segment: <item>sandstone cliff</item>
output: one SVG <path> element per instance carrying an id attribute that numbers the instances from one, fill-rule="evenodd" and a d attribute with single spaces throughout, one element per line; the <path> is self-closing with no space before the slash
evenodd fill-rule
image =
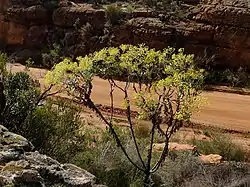
<path id="1" fill-rule="evenodd" d="M 133 10 L 132 12 L 124 14 L 126 21 L 112 28 L 112 37 L 110 38 L 109 45 L 118 45 L 124 43 L 134 44 L 145 43 L 149 46 L 159 49 L 163 48 L 169 45 L 173 45 L 177 47 L 185 47 L 188 52 L 200 55 L 214 56 L 218 66 L 233 68 L 241 66 L 247 66 L 250 70 L 250 21 L 250 13 L 249 9 L 250 5 L 248 0 L 202 0 L 199 4 L 199 0 L 184 0 L 190 6 L 188 14 L 183 19 L 173 20 L 163 14 L 158 14 L 154 12 L 143 10 Z M 105 22 L 106 22 L 104 9 L 97 9 L 88 4 L 66 3 L 61 3 L 60 7 L 52 11 L 45 8 L 42 4 L 40 0 L 30 0 L 26 1 L 18 0 L 2 0 L 0 4 L 0 40 L 2 45 L 7 43 L 7 49 L 11 51 L 18 51 L 26 50 L 26 56 L 34 55 L 40 52 L 44 47 L 48 46 L 48 42 L 59 40 L 67 44 L 67 49 L 70 54 L 73 50 L 77 55 L 82 55 L 89 52 L 93 49 L 100 48 L 106 45 L 105 38 Z M 83 39 L 75 36 L 74 24 L 78 18 L 81 25 L 91 24 L 93 28 L 92 36 L 88 36 Z M 84 48 L 78 44 L 80 40 L 84 41 Z M 101 40 L 94 36 L 102 36 Z"/>
<path id="2" fill-rule="evenodd" d="M 15 186 L 21 186 L 30 187 L 34 186 L 39 187 L 54 187 L 58 186 L 73 187 L 106 187 L 101 185 L 95 185 L 95 176 L 84 170 L 74 165 L 70 164 L 61 164 L 55 160 L 45 155 L 43 155 L 38 152 L 31 152 L 34 148 L 30 142 L 23 137 L 10 132 L 4 127 L 0 125 L 0 187 Z"/>

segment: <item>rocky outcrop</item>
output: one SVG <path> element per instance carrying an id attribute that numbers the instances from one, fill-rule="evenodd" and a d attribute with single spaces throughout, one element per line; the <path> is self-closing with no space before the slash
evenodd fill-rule
<path id="1" fill-rule="evenodd" d="M 36 151 L 32 152 L 34 148 L 32 144 L 22 136 L 10 132 L 4 127 L 0 125 L 0 186 L 4 187 L 11 186 L 21 186 L 30 187 L 34 186 L 39 187 L 54 187 L 58 186 L 77 187 L 96 187 L 99 185 L 95 185 L 95 176 L 88 172 L 74 165 L 70 164 L 61 164 L 55 160 L 45 155 L 43 155 Z"/>
<path id="2" fill-rule="evenodd" d="M 59 8 L 53 10 L 48 8 L 38 0 L 20 1 L 22 0 L 2 0 L 0 3 L 0 38 L 1 44 L 6 43 L 9 50 L 17 46 L 21 49 L 35 50 L 39 51 L 50 44 L 57 41 L 61 41 L 66 45 L 65 49 L 71 54 L 83 55 L 96 49 L 109 45 L 117 46 L 123 43 L 132 44 L 137 44 L 144 43 L 149 46 L 154 48 L 161 49 L 171 45 L 177 47 L 184 47 L 187 52 L 202 56 L 205 54 L 207 58 L 213 57 L 217 63 L 217 67 L 236 68 L 240 66 L 247 66 L 250 70 L 250 13 L 249 9 L 250 5 L 249 0 L 184 0 L 190 7 L 187 13 L 180 15 L 178 19 L 172 19 L 164 13 L 159 13 L 142 9 L 137 9 L 130 12 L 123 12 L 125 20 L 108 31 L 105 26 L 106 21 L 104 9 L 97 9 L 89 4 L 79 4 L 77 0 L 70 2 L 61 1 Z M 89 23 L 92 27 L 91 36 L 83 37 L 79 37 L 79 33 L 76 33 L 75 27 L 76 20 L 81 27 Z M 78 45 L 82 42 L 84 44 Z"/>
<path id="3" fill-rule="evenodd" d="M 174 142 L 170 142 L 169 145 L 169 151 L 196 151 L 197 147 L 196 149 L 196 146 L 191 145 L 187 144 L 182 144 Z M 153 145 L 154 151 L 161 152 L 164 150 L 165 144 L 166 143 L 156 143 Z"/>
<path id="4" fill-rule="evenodd" d="M 197 150 L 197 147 L 192 145 L 186 144 L 182 144 L 174 142 L 170 142 L 168 147 L 169 149 L 169 154 L 170 158 L 174 158 L 178 156 L 177 155 L 176 152 L 180 152 L 182 151 L 189 152 L 197 156 L 202 163 L 207 164 L 218 164 L 222 162 L 223 160 L 222 156 L 221 156 L 217 154 L 211 154 L 207 155 L 199 154 L 199 150 Z M 161 152 L 164 150 L 165 144 L 166 143 L 155 143 L 153 146 L 153 151 L 157 152 Z"/>

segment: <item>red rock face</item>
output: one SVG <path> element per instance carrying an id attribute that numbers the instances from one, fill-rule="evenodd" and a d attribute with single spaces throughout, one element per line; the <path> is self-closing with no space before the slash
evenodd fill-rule
<path id="1" fill-rule="evenodd" d="M 219 66 L 226 68 L 236 68 L 243 65 L 250 69 L 250 0 L 200 0 L 185 0 L 185 3 L 192 5 L 188 17 L 182 21 L 171 21 L 167 18 L 162 19 L 165 15 L 158 15 L 154 12 L 143 10 L 136 10 L 126 15 L 127 19 L 119 25 L 112 27 L 113 34 L 109 44 L 116 46 L 123 43 L 132 44 L 137 44 L 144 43 L 149 46 L 154 48 L 161 49 L 171 45 L 178 47 L 184 47 L 188 53 L 193 53 L 197 55 L 203 55 L 204 51 L 215 58 Z M 23 45 L 24 48 L 37 49 L 39 50 L 46 46 L 48 41 L 53 41 L 57 38 L 70 45 L 67 49 L 73 51 L 77 50 L 77 55 L 82 55 L 98 48 L 105 46 L 105 44 L 101 44 L 101 40 L 93 39 L 94 35 L 99 36 L 105 36 L 104 26 L 106 22 L 104 9 L 94 9 L 90 4 L 83 4 L 71 3 L 71 5 L 62 2 L 60 7 L 52 12 L 42 6 L 39 0 L 29 0 L 24 2 L 21 0 L 2 0 L 0 3 L 0 41 L 6 41 L 8 45 Z M 90 24 L 94 27 L 91 32 L 92 38 L 89 36 L 83 38 L 78 36 L 74 30 L 76 19 L 82 25 Z M 84 50 L 79 44 L 80 41 L 84 42 Z M 88 45 L 91 41 L 95 44 Z"/>
<path id="2" fill-rule="evenodd" d="M 3 0 L 0 4 L 0 41 L 7 43 L 5 44 L 14 45 L 19 45 L 24 43 L 24 38 L 27 32 L 27 28 L 22 24 L 18 24 L 18 23 L 11 20 L 6 20 L 6 12 L 11 8 L 8 8 L 12 5 L 13 1 Z M 19 15 L 14 13 L 13 15 L 17 16 Z"/>
<path id="3" fill-rule="evenodd" d="M 4 0 L 0 2 L 0 41 L 4 42 L 2 41 L 5 39 L 6 35 L 5 32 L 6 34 L 6 27 L 4 21 L 4 14 L 3 14 L 6 8 L 7 2 L 6 4 L 6 0 Z"/>

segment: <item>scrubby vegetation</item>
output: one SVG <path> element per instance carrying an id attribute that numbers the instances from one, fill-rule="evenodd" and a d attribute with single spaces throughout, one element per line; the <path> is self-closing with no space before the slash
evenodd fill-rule
<path id="1" fill-rule="evenodd" d="M 203 164 L 198 156 L 186 151 L 173 151 L 174 157 L 170 156 L 169 143 L 173 140 L 173 135 L 185 125 L 189 123 L 193 112 L 198 110 L 202 101 L 200 95 L 204 84 L 224 84 L 234 87 L 249 87 L 250 74 L 244 67 L 234 70 L 218 70 L 207 64 L 200 65 L 193 55 L 186 54 L 183 49 L 168 48 L 160 51 L 150 49 L 144 45 L 135 46 L 129 45 L 122 45 L 118 47 L 110 47 L 94 52 L 96 50 L 104 46 L 111 46 L 112 29 L 122 23 L 126 18 L 127 12 L 131 12 L 137 8 L 143 8 L 150 12 L 152 10 L 158 14 L 164 12 L 164 16 L 159 16 L 161 20 L 185 19 L 186 9 L 182 7 L 182 2 L 178 0 L 145 0 L 123 1 L 119 2 L 115 0 L 92 0 L 93 8 L 97 7 L 105 9 L 106 22 L 104 28 L 99 30 L 88 22 L 83 26 L 78 18 L 75 23 L 73 31 L 66 34 L 55 34 L 58 39 L 48 44 L 48 48 L 41 53 L 41 66 L 53 69 L 46 76 L 47 87 L 41 90 L 39 83 L 25 72 L 17 73 L 9 73 L 5 67 L 9 57 L 4 53 L 0 53 L 0 118 L 1 124 L 5 126 L 11 131 L 22 135 L 32 142 L 38 151 L 54 158 L 63 163 L 69 162 L 88 170 L 96 176 L 99 183 L 112 187 L 137 187 L 146 186 L 162 187 L 215 186 L 249 186 L 249 176 L 250 170 L 247 161 L 247 153 L 228 137 L 221 134 L 214 134 L 205 130 L 204 133 L 210 140 L 194 140 L 187 142 L 196 146 L 200 154 L 220 154 L 226 162 L 218 164 Z M 92 98 L 93 81 L 95 75 L 109 82 L 110 106 L 109 114 L 101 110 Z M 123 105 L 126 127 L 117 127 L 115 116 L 114 97 L 118 89 L 124 96 Z M 87 123 L 83 118 L 84 109 L 99 116 L 101 125 L 107 125 L 106 129 L 96 127 L 95 124 Z M 61 99 L 55 99 L 52 89 L 56 86 L 62 86 L 71 98 L 67 102 Z M 42 4 L 50 13 L 59 6 L 59 0 L 41 0 Z M 163 152 L 157 152 L 153 150 L 154 143 L 164 143 Z M 35 63 L 29 58 L 26 62 L 26 70 Z M 85 57 L 76 57 L 81 53 L 93 52 Z M 145 127 L 139 123 L 143 120 L 151 125 Z M 132 111 L 132 107 L 136 107 L 137 113 Z M 123 80 L 122 84 L 117 80 Z"/>
<path id="2" fill-rule="evenodd" d="M 239 146 L 241 145 L 235 145 L 237 144 L 233 143 L 230 137 L 220 134 L 213 133 L 212 136 L 210 133 L 209 135 L 211 138 L 211 140 L 192 140 L 191 142 L 192 144 L 197 146 L 197 147 L 200 152 L 201 153 L 206 155 L 211 154 L 218 154 L 222 156 L 224 160 L 231 161 L 245 161 L 246 159 L 246 155 L 242 147 Z"/>
<path id="3" fill-rule="evenodd" d="M 193 154 L 186 152 L 178 152 L 174 159 L 168 155 L 168 144 L 173 134 L 181 128 L 184 122 L 189 121 L 193 111 L 197 109 L 201 101 L 199 96 L 203 81 L 203 71 L 200 71 L 194 63 L 193 56 L 184 54 L 182 50 L 176 51 L 172 49 L 161 51 L 151 50 L 144 46 L 131 46 L 123 45 L 118 48 L 107 48 L 84 57 L 80 57 L 75 61 L 66 59 L 58 64 L 47 76 L 47 87 L 45 91 L 40 89 L 40 85 L 26 73 L 9 73 L 6 69 L 7 55 L 0 54 L 0 67 L 3 77 L 2 81 L 4 86 L 5 106 L 1 116 L 1 123 L 12 131 L 22 135 L 31 141 L 39 152 L 49 155 L 61 162 L 70 162 L 88 170 L 96 176 L 99 183 L 105 184 L 110 187 L 131 187 L 152 186 L 157 187 L 170 186 L 234 186 L 247 184 L 249 169 L 248 165 L 240 162 L 245 161 L 245 152 L 229 139 L 221 135 L 215 135 L 208 132 L 203 132 L 212 139 L 208 141 L 201 141 L 193 140 L 192 144 L 196 145 L 201 154 L 220 154 L 228 162 L 215 165 L 205 165 Z M 110 83 L 111 110 L 110 117 L 105 114 L 91 101 L 92 80 L 96 74 Z M 120 89 L 124 94 L 124 101 L 123 106 L 126 114 L 128 127 L 117 127 L 112 108 L 115 89 Z M 101 119 L 101 123 L 106 124 L 109 128 L 105 129 L 93 128 L 94 124 L 87 124 L 82 118 L 81 112 L 83 112 L 82 106 L 92 109 Z M 64 83 L 77 105 L 72 101 L 54 100 L 52 89 L 53 85 Z M 137 126 L 131 116 L 132 112 L 130 107 L 133 102 L 139 109 L 138 121 L 143 120 L 151 121 L 151 128 L 145 128 L 141 126 Z M 160 140 L 166 145 L 162 153 L 153 152 L 152 145 Z M 127 83 L 122 86 L 115 80 L 122 76 Z M 128 91 L 130 86 L 137 97 L 130 96 Z M 49 56 L 47 60 L 53 60 Z"/>
<path id="4" fill-rule="evenodd" d="M 109 24 L 116 25 L 114 24 L 118 24 L 122 17 L 122 12 L 121 8 L 114 5 L 108 5 L 105 10 L 106 14 L 106 19 L 108 20 Z"/>
<path id="5" fill-rule="evenodd" d="M 214 84 L 225 85 L 233 87 L 244 87 L 249 88 L 250 86 L 250 75 L 248 71 L 245 68 L 241 67 L 236 70 L 232 70 L 228 69 L 224 70 L 213 70 L 209 72 L 207 72 L 206 81 L 207 83 Z"/>
<path id="6" fill-rule="evenodd" d="M 148 48 L 142 45 L 138 46 L 122 45 L 117 48 L 106 48 L 84 57 L 79 57 L 76 62 L 66 59 L 54 67 L 52 71 L 48 72 L 46 79 L 49 84 L 56 84 L 64 86 L 68 90 L 68 94 L 76 100 L 80 104 L 84 104 L 96 113 L 99 118 L 106 124 L 109 129 L 112 136 L 128 160 L 135 168 L 144 173 L 144 186 L 152 186 L 153 183 L 151 179 L 152 174 L 156 172 L 165 160 L 168 153 L 168 146 L 171 136 L 182 127 L 185 121 L 189 121 L 192 114 L 197 108 L 199 104 L 199 94 L 202 87 L 203 79 L 202 70 L 196 69 L 194 64 L 193 55 L 186 55 L 181 48 L 177 53 L 171 48 L 161 51 L 157 51 Z M 109 82 L 110 86 L 111 111 L 114 110 L 114 100 L 115 90 L 120 90 L 124 95 L 124 108 L 126 112 L 127 119 L 137 158 L 133 159 L 128 153 L 121 141 L 113 126 L 113 112 L 111 112 L 110 118 L 105 117 L 103 113 L 96 107 L 94 102 L 91 98 L 92 89 L 93 87 L 92 80 L 95 75 L 101 76 Z M 131 117 L 131 111 L 132 101 L 139 111 L 138 118 L 151 121 L 151 131 L 148 137 L 149 141 L 147 151 L 143 151 L 139 149 L 137 138 L 135 135 L 134 124 Z M 165 147 L 156 162 L 153 162 L 153 144 L 157 133 L 164 137 Z M 124 85 L 120 85 L 115 81 L 116 77 L 124 76 L 126 81 Z M 133 95 L 129 93 L 129 89 L 133 89 Z M 166 129 L 162 128 L 166 125 Z"/>

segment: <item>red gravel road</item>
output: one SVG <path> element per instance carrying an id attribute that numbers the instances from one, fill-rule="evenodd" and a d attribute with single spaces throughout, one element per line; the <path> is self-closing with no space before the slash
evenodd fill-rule
<path id="1" fill-rule="evenodd" d="M 206 98 L 207 102 L 202 108 L 201 112 L 193 116 L 192 121 L 196 123 L 201 123 L 206 125 L 210 125 L 222 128 L 235 130 L 240 131 L 250 131 L 250 96 L 212 91 L 204 91 L 203 94 Z M 97 104 L 108 105 L 110 104 L 109 95 L 109 91 L 110 93 L 108 82 L 99 78 L 95 78 L 92 98 Z M 36 68 L 30 68 L 28 72 L 33 77 L 39 80 L 42 86 L 43 82 L 43 78 L 47 70 Z M 25 71 L 25 66 L 18 64 L 8 64 L 8 69 L 12 72 L 16 72 Z M 123 94 L 117 90 L 114 95 L 115 107 L 121 107 L 121 102 L 123 98 Z"/>

